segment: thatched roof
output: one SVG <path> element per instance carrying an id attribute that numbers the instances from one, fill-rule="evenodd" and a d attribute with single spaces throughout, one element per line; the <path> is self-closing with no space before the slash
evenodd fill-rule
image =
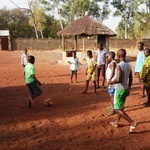
<path id="1" fill-rule="evenodd" d="M 78 19 L 73 22 L 67 26 L 63 29 L 58 32 L 57 35 L 67 36 L 76 35 L 87 36 L 100 35 L 104 35 L 115 36 L 116 34 L 110 29 L 106 26 L 100 23 L 96 20 L 95 20 L 92 18 L 88 16 L 84 16 L 84 17 Z"/>

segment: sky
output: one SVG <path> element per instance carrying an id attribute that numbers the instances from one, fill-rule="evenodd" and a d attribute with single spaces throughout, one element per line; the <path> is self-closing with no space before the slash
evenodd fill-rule
<path id="1" fill-rule="evenodd" d="M 117 26 L 120 21 L 120 18 L 116 17 L 114 17 L 111 15 L 110 14 L 109 19 L 104 20 L 103 23 L 105 25 L 115 32 L 115 30 Z M 4 7 L 6 7 L 10 9 L 15 8 L 17 7 L 9 0 L 0 0 L 0 1 L 4 1 L 0 3 L 0 9 Z M 20 7 L 27 8 L 28 5 L 27 4 L 26 0 L 11 0 Z"/>

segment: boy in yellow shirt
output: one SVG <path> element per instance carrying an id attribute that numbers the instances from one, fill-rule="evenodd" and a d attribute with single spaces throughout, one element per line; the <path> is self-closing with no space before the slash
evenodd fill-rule
<path id="1" fill-rule="evenodd" d="M 94 86 L 94 91 L 96 94 L 96 62 L 92 54 L 92 52 L 93 51 L 89 50 L 87 52 L 88 59 L 87 57 L 87 64 L 88 66 L 86 70 L 86 87 L 84 91 L 82 93 L 86 94 L 88 89 L 90 79 L 92 78 Z"/>
<path id="2" fill-rule="evenodd" d="M 149 107 L 150 105 L 150 49 L 148 48 L 146 48 L 144 52 L 144 53 L 146 57 L 146 58 L 141 71 L 140 74 L 141 82 L 143 82 L 145 87 L 148 99 L 148 100 L 145 104 L 144 102 L 144 107 Z"/>

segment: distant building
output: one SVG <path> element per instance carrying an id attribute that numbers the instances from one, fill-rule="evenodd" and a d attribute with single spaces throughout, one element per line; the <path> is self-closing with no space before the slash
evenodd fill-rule
<path id="1" fill-rule="evenodd" d="M 11 48 L 10 35 L 9 30 L 0 30 L 0 50 L 11 50 Z"/>

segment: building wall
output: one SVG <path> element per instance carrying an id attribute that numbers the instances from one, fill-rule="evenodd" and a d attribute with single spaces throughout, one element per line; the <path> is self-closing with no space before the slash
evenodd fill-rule
<path id="1" fill-rule="evenodd" d="M 12 50 L 22 50 L 26 48 L 30 50 L 61 50 L 61 39 L 12 39 L 11 42 Z M 109 50 L 112 51 L 116 51 L 121 48 L 123 48 L 127 50 L 129 56 L 130 55 L 135 56 L 137 53 L 137 44 L 139 41 L 143 41 L 145 45 L 145 47 L 150 47 L 150 39 L 135 40 L 113 39 L 109 39 Z M 98 39 L 89 39 L 85 38 L 85 50 L 91 49 L 92 50 L 96 50 L 97 40 Z M 66 50 L 70 50 L 76 46 L 74 46 L 75 42 L 74 39 L 65 39 L 65 44 Z M 82 38 L 80 39 L 78 39 L 78 51 L 83 51 L 83 42 Z"/>

